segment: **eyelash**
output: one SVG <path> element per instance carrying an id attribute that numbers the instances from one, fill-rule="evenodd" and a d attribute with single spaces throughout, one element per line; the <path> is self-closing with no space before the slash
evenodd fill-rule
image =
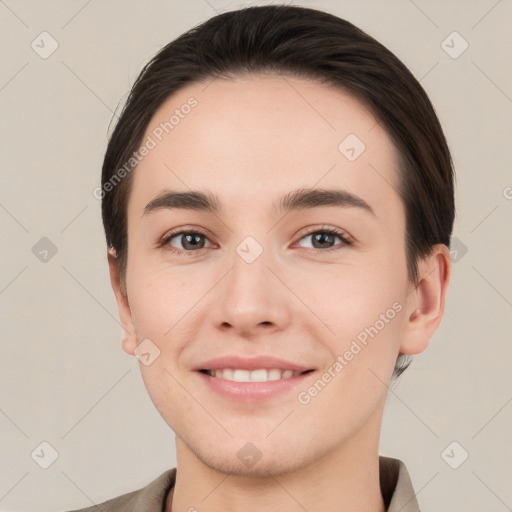
<path id="1" fill-rule="evenodd" d="M 159 242 L 158 246 L 175 254 L 185 254 L 192 256 L 201 251 L 203 248 L 194 251 L 178 249 L 168 245 L 171 240 L 179 235 L 194 234 L 199 234 L 207 238 L 208 238 L 208 234 L 199 228 L 183 229 L 173 232 L 166 236 Z M 299 241 L 306 237 L 317 233 L 321 233 L 338 236 L 342 242 L 339 246 L 325 249 L 305 248 L 314 251 L 327 252 L 340 249 L 345 246 L 349 246 L 353 245 L 353 241 L 347 233 L 337 228 L 318 228 L 318 227 L 301 236 Z"/>

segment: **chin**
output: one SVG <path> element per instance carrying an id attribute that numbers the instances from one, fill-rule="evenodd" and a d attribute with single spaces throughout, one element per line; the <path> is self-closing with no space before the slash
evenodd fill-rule
<path id="1" fill-rule="evenodd" d="M 232 457 L 226 457 L 226 453 L 218 454 L 218 457 L 210 453 L 208 457 L 201 459 L 204 464 L 214 470 L 222 473 L 240 477 L 261 478 L 275 477 L 292 471 L 301 467 L 300 460 L 286 460 L 276 457 L 274 453 L 270 459 L 263 456 L 253 464 L 249 464 Z"/>
<path id="2" fill-rule="evenodd" d="M 286 445 L 276 439 L 274 443 L 269 439 L 262 438 L 253 442 L 249 441 L 247 437 L 235 437 L 224 443 L 209 443 L 205 445 L 203 439 L 200 445 L 191 446 L 189 443 L 188 448 L 201 463 L 215 471 L 239 477 L 262 477 L 267 478 L 271 476 L 277 477 L 280 475 L 292 472 L 306 466 L 313 461 L 314 455 L 308 456 L 308 452 L 304 452 L 304 444 L 299 442 L 298 446 Z M 310 448 L 310 443 L 306 443 L 306 447 Z"/>

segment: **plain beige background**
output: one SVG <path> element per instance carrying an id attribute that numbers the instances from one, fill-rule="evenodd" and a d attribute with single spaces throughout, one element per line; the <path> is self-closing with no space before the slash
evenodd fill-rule
<path id="1" fill-rule="evenodd" d="M 2 163 L 0 198 L 1 253 L 0 286 L 1 348 L 0 367 L 0 511 L 56 511 L 88 506 L 141 487 L 175 464 L 174 436 L 149 400 L 136 361 L 121 350 L 122 333 L 109 280 L 99 201 L 92 194 L 100 182 L 100 170 L 111 118 L 145 62 L 172 38 L 217 13 L 249 3 L 223 0 L 82 0 L 48 1 L 0 0 L 1 46 L 0 86 Z M 453 274 L 444 319 L 427 352 L 417 357 L 395 387 L 391 388 L 382 428 L 381 453 L 402 459 L 409 469 L 422 511 L 503 511 L 512 509 L 511 464 L 512 386 L 509 373 L 512 359 L 512 180 L 510 150 L 512 109 L 511 42 L 512 4 L 510 0 L 451 1 L 401 0 L 327 1 L 299 1 L 295 4 L 327 10 L 358 25 L 394 51 L 420 80 L 436 108 L 452 151 L 458 177 Z M 51 48 L 53 38 L 59 46 L 51 55 L 40 55 Z M 46 470 L 40 466 L 51 461 L 53 450 L 58 457 Z"/>

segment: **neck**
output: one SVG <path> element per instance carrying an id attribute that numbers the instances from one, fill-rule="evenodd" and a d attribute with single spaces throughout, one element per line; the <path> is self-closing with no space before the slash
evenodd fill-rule
<path id="1" fill-rule="evenodd" d="M 199 510 L 203 512 L 235 512 L 241 510 L 245 512 L 259 512 L 263 510 L 270 512 L 321 512 L 386 512 L 380 488 L 378 447 L 380 428 L 380 417 L 377 425 L 369 423 L 351 439 L 310 463 L 289 471 L 269 473 L 267 477 L 263 476 L 258 477 L 223 473 L 203 463 L 180 438 L 176 436 L 177 470 L 175 486 L 167 499 L 166 512 L 190 511 Z"/>

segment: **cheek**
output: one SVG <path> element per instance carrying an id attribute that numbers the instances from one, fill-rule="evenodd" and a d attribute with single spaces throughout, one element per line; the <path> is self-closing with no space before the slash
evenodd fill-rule
<path id="1" fill-rule="evenodd" d="M 134 260 L 128 276 L 128 288 L 132 317 L 137 328 L 142 333 L 151 334 L 159 338 L 172 336 L 174 330 L 178 329 L 181 319 L 185 317 L 189 318 L 189 314 L 193 314 L 193 307 L 204 294 L 208 287 L 208 282 L 199 276 L 188 266 L 183 266 L 179 270 L 168 265 L 162 267 L 141 261 L 139 266 Z"/>
<path id="2" fill-rule="evenodd" d="M 394 322 L 386 322 L 387 319 L 394 319 L 396 312 L 403 307 L 404 295 L 406 288 L 406 273 L 405 269 L 373 265 L 353 265 L 347 266 L 337 265 L 321 272 L 308 272 L 294 279 L 297 295 L 304 298 L 304 302 L 313 312 L 317 312 L 321 320 L 330 327 L 332 337 L 343 339 L 356 336 L 359 332 L 379 321 L 381 315 L 388 313 L 384 320 L 387 326 Z"/>
<path id="3" fill-rule="evenodd" d="M 202 299 L 213 286 L 213 278 L 205 274 L 192 271 L 192 266 L 183 266 L 179 271 L 175 268 L 143 265 L 137 267 L 132 259 L 133 266 L 128 285 L 132 293 L 130 304 L 132 318 L 138 342 L 148 338 L 155 345 L 159 355 L 150 365 L 146 366 L 140 363 L 140 370 L 147 389 L 157 408 L 168 406 L 173 410 L 179 401 L 186 403 L 187 396 L 181 396 L 183 391 L 172 377 L 181 378 L 183 354 L 195 346 L 193 341 L 201 338 L 199 330 L 204 324 L 204 311 Z"/>
<path id="4" fill-rule="evenodd" d="M 331 301 L 326 301 L 323 315 L 334 334 L 327 332 L 320 339 L 330 356 L 319 373 L 318 379 L 311 390 L 303 390 L 302 403 L 312 400 L 310 412 L 314 410 L 320 417 L 328 410 L 334 421 L 344 425 L 349 429 L 359 429 L 385 397 L 387 388 L 398 354 L 400 342 L 403 332 L 404 318 L 403 295 L 400 295 L 400 286 L 387 280 L 378 283 L 368 274 L 357 277 L 353 272 L 349 278 L 331 281 L 333 287 L 339 287 L 337 294 L 331 294 Z"/>
<path id="5" fill-rule="evenodd" d="M 385 263 L 338 269 L 324 281 L 330 284 L 328 294 L 321 294 L 321 288 L 313 278 L 307 281 L 302 293 L 314 299 L 312 308 L 329 328 L 329 331 L 321 324 L 316 338 L 322 341 L 330 356 L 325 370 L 336 376 L 333 381 L 332 391 L 336 389 L 338 394 L 330 399 L 347 401 L 347 407 L 354 400 L 361 402 L 380 398 L 386 388 L 382 383 L 388 381 L 393 370 L 403 334 L 407 276 L 405 267 L 387 265 Z"/>

